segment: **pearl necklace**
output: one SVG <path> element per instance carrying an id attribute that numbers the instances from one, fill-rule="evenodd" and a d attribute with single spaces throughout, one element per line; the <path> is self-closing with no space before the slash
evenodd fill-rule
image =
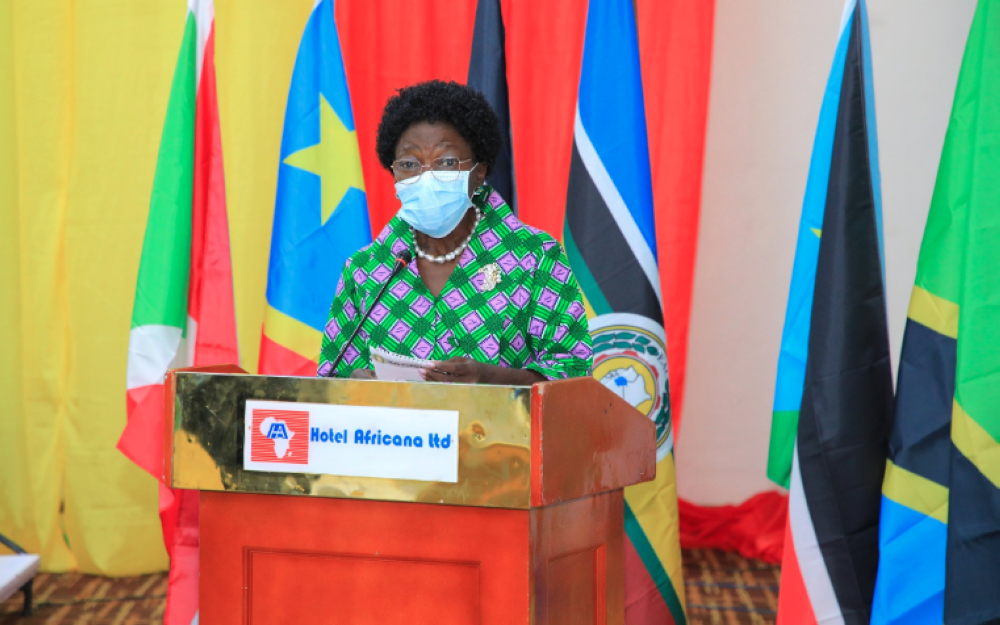
<path id="1" fill-rule="evenodd" d="M 429 254 L 422 250 L 417 242 L 416 233 L 412 227 L 414 246 L 417 256 L 434 263 L 441 264 L 452 261 L 461 254 L 470 243 L 483 216 L 480 207 L 476 207 L 476 219 L 471 232 L 457 248 L 451 252 L 441 256 L 434 256 Z"/>

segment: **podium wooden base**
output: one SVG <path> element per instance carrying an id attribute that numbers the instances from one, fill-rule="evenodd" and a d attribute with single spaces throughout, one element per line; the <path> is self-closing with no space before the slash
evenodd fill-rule
<path id="1" fill-rule="evenodd" d="M 201 546 L 200 621 L 214 625 L 330 624 L 489 625 L 621 625 L 624 620 L 623 591 L 623 502 L 621 489 L 547 507 L 526 510 L 215 492 L 201 492 Z"/>

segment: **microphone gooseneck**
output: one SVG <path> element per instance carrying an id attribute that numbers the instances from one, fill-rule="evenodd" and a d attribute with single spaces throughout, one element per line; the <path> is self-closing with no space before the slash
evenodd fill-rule
<path id="1" fill-rule="evenodd" d="M 383 296 L 388 286 L 412 261 L 412 253 L 407 249 L 403 249 L 396 257 L 394 266 L 391 273 L 364 314 L 361 319 L 333 362 L 329 371 L 327 372 L 326 377 L 334 377 L 337 367 L 341 362 L 345 356 L 348 349 L 377 304 Z"/>

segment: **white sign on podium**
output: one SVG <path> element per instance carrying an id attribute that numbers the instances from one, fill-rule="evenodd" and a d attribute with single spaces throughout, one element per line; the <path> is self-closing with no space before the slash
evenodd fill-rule
<path id="1" fill-rule="evenodd" d="M 246 404 L 243 466 L 245 470 L 256 471 L 308 473 L 457 483 L 458 455 L 458 411 L 410 409 L 249 400 Z"/>

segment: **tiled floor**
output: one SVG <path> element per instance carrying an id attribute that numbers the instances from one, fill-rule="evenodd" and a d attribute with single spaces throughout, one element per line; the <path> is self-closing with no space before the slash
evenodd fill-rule
<path id="1" fill-rule="evenodd" d="M 713 550 L 685 550 L 684 555 L 684 573 L 686 592 L 688 622 L 692 625 L 772 624 L 776 622 L 777 601 L 780 578 L 780 567 L 744 558 L 736 554 Z"/>
<path id="2" fill-rule="evenodd" d="M 59 625 L 149 625 L 162 623 L 167 583 L 166 573 L 124 578 L 108 578 L 70 573 L 66 574 L 42 574 L 35 578 L 35 609 L 33 618 L 20 618 L 24 595 L 19 593 L 0 605 L 0 625 L 34 625 L 38 624 Z"/>
<path id="3" fill-rule="evenodd" d="M 158 625 L 162 622 L 167 580 L 164 573 L 135 577 L 114 579 L 70 573 L 66 574 L 41 574 L 35 581 L 35 614 L 31 619 L 20 618 L 22 597 L 20 593 L 0 605 L 0 625 Z M 684 568 L 689 624 L 695 625 L 768 624 L 775 622 L 778 588 L 780 573 L 778 567 L 746 559 L 734 554 L 710 550 L 690 550 L 684 552 Z"/>

